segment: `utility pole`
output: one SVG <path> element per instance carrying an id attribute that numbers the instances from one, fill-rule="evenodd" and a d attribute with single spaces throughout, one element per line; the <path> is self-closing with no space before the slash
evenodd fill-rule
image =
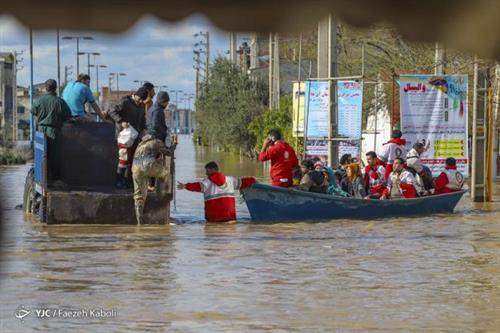
<path id="1" fill-rule="evenodd" d="M 444 48 L 441 43 L 437 42 L 435 44 L 435 69 L 434 74 L 437 75 L 442 75 L 446 72 L 444 70 L 446 53 Z"/>
<path id="2" fill-rule="evenodd" d="M 80 39 L 87 40 L 93 40 L 93 37 L 89 36 L 65 36 L 61 38 L 64 40 L 76 40 L 76 75 L 78 78 L 80 68 L 79 63 L 79 54 L 80 56 L 79 45 Z"/>
<path id="3" fill-rule="evenodd" d="M 70 75 L 73 73 L 69 70 L 73 67 L 71 66 L 65 66 L 64 71 L 64 85 L 66 85 L 68 81 L 69 75 Z"/>
<path id="4" fill-rule="evenodd" d="M 58 90 L 58 94 L 60 97 L 61 93 L 61 73 L 60 54 L 60 30 L 58 29 L 56 29 L 57 47 L 57 72 L 58 80 L 57 78 Z"/>
<path id="5" fill-rule="evenodd" d="M 229 58 L 231 63 L 236 64 L 237 64 L 237 34 L 233 32 L 229 32 Z"/>
<path id="6" fill-rule="evenodd" d="M 279 44 L 279 37 L 277 33 L 270 33 L 269 36 L 269 108 L 275 110 L 279 109 L 280 89 L 280 77 Z"/>
<path id="7" fill-rule="evenodd" d="M 331 79 L 337 77 L 337 53 L 336 42 L 337 26 L 332 17 L 332 14 L 318 22 L 318 65 L 317 76 L 320 78 L 327 78 L 330 82 L 330 105 L 329 118 L 328 151 L 328 162 L 329 166 L 336 165 L 338 160 L 338 144 L 334 140 L 336 137 L 338 128 L 337 119 L 337 81 Z"/>
<path id="8" fill-rule="evenodd" d="M 484 65 L 480 66 L 478 58 L 475 56 L 474 65 L 473 109 L 472 142 L 472 154 L 471 197 L 474 202 L 492 201 L 492 191 L 493 183 L 492 179 L 493 131 L 493 108 L 492 79 L 489 66 Z"/>

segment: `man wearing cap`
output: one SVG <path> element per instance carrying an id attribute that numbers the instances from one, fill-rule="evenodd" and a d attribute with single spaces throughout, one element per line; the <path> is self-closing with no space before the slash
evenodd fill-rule
<path id="1" fill-rule="evenodd" d="M 71 111 L 67 103 L 61 98 L 56 95 L 57 83 L 54 79 L 50 79 L 45 82 L 46 94 L 41 97 L 34 102 L 31 112 L 36 118 L 36 125 L 37 131 L 43 132 L 46 136 L 48 149 L 49 177 L 56 180 L 59 176 L 58 162 L 59 158 L 58 142 L 60 135 L 62 124 L 71 117 Z"/>
<path id="2" fill-rule="evenodd" d="M 166 147 L 165 142 L 168 133 L 168 129 L 165 122 L 165 116 L 164 111 L 167 107 L 169 103 L 169 96 L 167 92 L 159 92 L 156 101 L 148 112 L 146 120 L 146 134 L 136 149 L 133 161 L 132 170 L 134 189 L 134 199 L 136 216 L 138 224 L 144 224 L 144 219 L 143 214 L 148 191 L 148 185 L 151 178 L 156 179 L 156 192 L 159 197 L 165 197 L 171 190 L 172 186 L 170 176 L 170 159 L 176 146 Z"/>

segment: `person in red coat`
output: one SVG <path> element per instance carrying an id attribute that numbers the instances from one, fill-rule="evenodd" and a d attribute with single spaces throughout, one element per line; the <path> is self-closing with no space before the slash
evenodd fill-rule
<path id="1" fill-rule="evenodd" d="M 455 157 L 448 157 L 445 162 L 446 164 L 445 169 L 438 177 L 434 179 L 435 194 L 441 194 L 455 192 L 461 190 L 464 183 L 464 178 L 462 174 L 457 170 Z"/>
<path id="2" fill-rule="evenodd" d="M 205 206 L 205 217 L 208 222 L 228 223 L 236 221 L 236 211 L 235 198 L 237 190 L 242 190 L 252 185 L 257 181 L 252 177 L 239 177 L 225 176 L 219 169 L 217 163 L 212 161 L 206 164 L 205 168 L 207 177 L 200 182 L 184 183 L 178 182 L 177 188 L 181 190 L 184 189 L 194 192 L 200 192 L 204 194 Z"/>
<path id="3" fill-rule="evenodd" d="M 282 135 L 278 129 L 270 130 L 268 138 L 264 141 L 263 146 L 258 158 L 262 162 L 270 160 L 271 164 L 270 176 L 272 181 L 272 186 L 287 187 L 293 186 L 293 170 L 298 164 L 298 160 L 294 149 L 282 139 Z"/>
<path id="4" fill-rule="evenodd" d="M 364 182 L 366 190 L 369 198 L 375 199 L 379 199 L 383 194 L 386 189 L 386 182 L 384 177 L 386 171 L 385 167 L 385 163 L 377 157 L 377 154 L 373 151 L 368 151 L 366 155 L 367 164 L 364 171 Z"/>
<path id="5" fill-rule="evenodd" d="M 392 133 L 391 139 L 385 143 L 383 145 L 380 153 L 378 154 L 380 159 L 386 163 L 386 167 L 385 180 L 388 180 L 390 174 L 393 170 L 393 164 L 396 158 L 404 158 L 407 153 L 405 146 L 407 141 L 402 137 L 402 132 L 399 130 L 394 130 Z"/>

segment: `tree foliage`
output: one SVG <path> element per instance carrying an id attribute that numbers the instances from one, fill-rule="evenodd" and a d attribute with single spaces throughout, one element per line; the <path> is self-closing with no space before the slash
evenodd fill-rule
<path id="1" fill-rule="evenodd" d="M 253 80 L 238 67 L 231 63 L 226 58 L 218 57 L 210 67 L 208 85 L 202 84 L 196 106 L 197 135 L 201 136 L 206 144 L 217 146 L 228 151 L 239 151 L 250 152 L 256 144 L 255 137 L 248 129 L 248 124 L 255 118 L 262 114 L 265 108 L 264 102 L 266 94 L 265 86 L 261 82 Z"/>

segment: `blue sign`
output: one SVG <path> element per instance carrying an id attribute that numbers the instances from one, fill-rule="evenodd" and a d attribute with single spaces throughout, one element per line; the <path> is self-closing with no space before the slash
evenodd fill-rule
<path id="1" fill-rule="evenodd" d="M 338 106 L 338 136 L 354 139 L 361 139 L 362 133 L 362 108 L 363 86 L 362 82 L 354 81 L 338 81 L 337 84 Z"/>
<path id="2" fill-rule="evenodd" d="M 306 96 L 305 107 L 307 116 L 306 119 L 306 132 L 307 138 L 323 138 L 328 137 L 330 101 L 330 85 L 329 81 L 308 81 L 306 84 L 306 88 L 305 92 Z"/>

